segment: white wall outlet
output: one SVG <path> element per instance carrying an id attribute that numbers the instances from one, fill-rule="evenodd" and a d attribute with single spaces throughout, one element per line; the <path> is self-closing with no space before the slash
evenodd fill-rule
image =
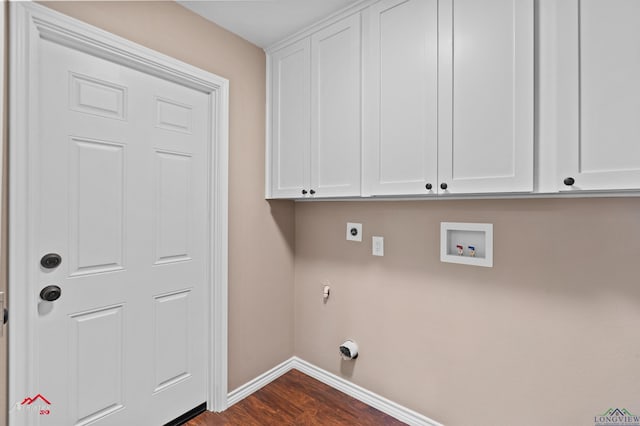
<path id="1" fill-rule="evenodd" d="M 377 256 L 384 256 L 384 237 L 380 236 L 373 236 L 372 239 L 372 255 Z"/>
<path id="2" fill-rule="evenodd" d="M 362 224 L 360 223 L 347 223 L 346 232 L 346 239 L 349 241 L 354 241 L 361 242 L 362 240 Z"/>

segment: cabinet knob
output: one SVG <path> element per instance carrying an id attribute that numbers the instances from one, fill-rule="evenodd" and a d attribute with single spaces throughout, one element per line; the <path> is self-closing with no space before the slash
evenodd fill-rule
<path id="1" fill-rule="evenodd" d="M 432 189 L 432 185 L 431 183 L 427 183 L 425 186 L 425 187 L 427 190 L 431 190 Z"/>
<path id="2" fill-rule="evenodd" d="M 563 181 L 566 186 L 570 186 L 574 185 L 575 181 L 575 179 L 571 177 L 568 177 L 563 180 L 565 181 Z"/>
<path id="3" fill-rule="evenodd" d="M 317 192 L 315 190 L 311 189 L 310 192 L 311 195 L 313 195 Z"/>
<path id="4" fill-rule="evenodd" d="M 448 187 L 447 183 L 442 183 L 441 182 L 440 187 L 442 190 L 446 190 Z"/>
<path id="5" fill-rule="evenodd" d="M 308 193 L 306 189 L 304 189 L 301 191 L 303 195 L 306 195 Z"/>

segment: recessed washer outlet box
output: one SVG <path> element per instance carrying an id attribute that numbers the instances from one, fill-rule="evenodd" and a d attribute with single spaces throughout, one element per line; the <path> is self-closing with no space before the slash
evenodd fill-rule
<path id="1" fill-rule="evenodd" d="M 493 224 L 481 223 L 463 223 L 441 222 L 441 261 L 445 262 L 487 267 L 493 267 Z"/>
<path id="2" fill-rule="evenodd" d="M 346 234 L 346 238 L 348 241 L 352 241 L 361 242 L 362 240 L 362 224 L 360 223 L 347 223 Z"/>

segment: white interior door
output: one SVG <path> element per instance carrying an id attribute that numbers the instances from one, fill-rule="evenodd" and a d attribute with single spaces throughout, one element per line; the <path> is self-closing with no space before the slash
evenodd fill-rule
<path id="1" fill-rule="evenodd" d="M 40 424 L 63 425 L 161 425 L 206 401 L 206 294 L 208 223 L 208 96 L 204 93 L 41 39 L 37 72 L 38 96 L 37 151 L 33 152 L 34 212 L 30 226 L 36 243 L 28 258 L 38 282 L 32 303 L 37 306 L 35 367 L 39 393 L 50 402 L 50 414 L 38 416 Z M 36 292 L 49 285 L 60 286 L 62 296 L 54 301 L 43 301 Z M 40 265 L 41 255 L 57 252 L 63 260 L 59 266 L 48 270 Z"/>

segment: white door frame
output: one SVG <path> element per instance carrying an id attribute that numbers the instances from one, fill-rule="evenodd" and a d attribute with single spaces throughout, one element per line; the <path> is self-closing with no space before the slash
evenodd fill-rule
<path id="1" fill-rule="evenodd" d="M 11 25 L 10 68 L 10 134 L 9 143 L 10 177 L 9 200 L 9 292 L 11 312 L 9 327 L 9 408 L 37 390 L 38 381 L 33 372 L 37 343 L 35 331 L 37 318 L 36 311 L 38 288 L 34 265 L 28 264 L 39 255 L 34 243 L 37 230 L 29 227 L 35 217 L 34 202 L 37 198 L 35 185 L 39 171 L 35 150 L 39 139 L 38 118 L 38 39 L 42 38 L 209 94 L 210 113 L 208 126 L 209 152 L 209 224 L 207 300 L 208 304 L 207 408 L 212 411 L 222 411 L 227 408 L 227 376 L 228 212 L 228 106 L 229 82 L 225 79 L 144 47 L 35 3 L 12 2 L 10 11 Z M 17 424 L 30 416 L 17 417 L 14 410 L 10 415 L 11 424 Z"/>

